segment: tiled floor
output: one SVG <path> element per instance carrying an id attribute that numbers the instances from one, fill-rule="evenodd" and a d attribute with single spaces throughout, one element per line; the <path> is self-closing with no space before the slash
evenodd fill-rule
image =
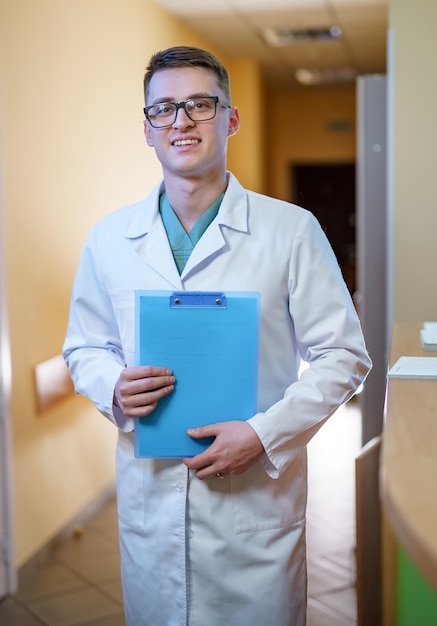
<path id="1" fill-rule="evenodd" d="M 309 581 L 308 626 L 355 626 L 357 622 L 357 613 L 355 580 L 356 576 L 355 551 L 356 534 L 355 529 L 355 459 L 361 446 L 361 416 L 358 400 L 354 400 L 340 408 L 321 429 L 308 446 L 309 466 L 309 499 L 307 513 L 307 536 Z"/>
<path id="2" fill-rule="evenodd" d="M 354 460 L 360 445 L 360 413 L 354 401 L 339 410 L 325 425 L 309 446 L 309 466 L 310 496 L 308 510 L 308 545 L 309 589 L 308 626 L 356 626 L 356 610 L 354 549 L 355 539 L 354 510 Z M 115 502 L 111 502 L 88 522 L 83 532 L 60 545 L 53 554 L 53 558 L 39 567 L 28 580 L 23 581 L 17 594 L 0 602 L 0 625 L 8 626 L 124 626 L 119 569 Z"/>

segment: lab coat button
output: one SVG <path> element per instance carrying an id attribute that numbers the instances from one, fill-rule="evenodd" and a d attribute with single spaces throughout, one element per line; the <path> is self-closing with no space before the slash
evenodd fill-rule
<path id="1" fill-rule="evenodd" d="M 186 529 L 186 534 L 188 538 L 189 538 L 193 537 L 194 533 L 192 529 L 191 528 L 187 528 L 189 529 Z"/>
<path id="2" fill-rule="evenodd" d="M 183 489 L 183 484 L 182 482 L 178 482 L 177 481 L 176 486 L 177 491 L 181 492 Z"/>

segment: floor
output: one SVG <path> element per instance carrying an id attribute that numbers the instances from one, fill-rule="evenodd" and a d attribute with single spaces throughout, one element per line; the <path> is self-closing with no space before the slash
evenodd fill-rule
<path id="1" fill-rule="evenodd" d="M 355 459 L 361 447 L 361 416 L 358 400 L 353 400 L 336 412 L 313 439 L 308 447 L 309 466 L 309 499 L 307 513 L 307 529 L 309 592 L 307 626 L 357 626 L 355 544 L 356 540 L 355 523 Z"/>
<path id="2" fill-rule="evenodd" d="M 355 532 L 354 511 L 354 459 L 360 447 L 360 412 L 355 400 L 340 409 L 324 426 L 309 446 L 309 475 L 310 495 L 308 507 L 308 555 L 309 581 L 308 626 L 356 626 L 355 564 L 354 559 Z M 118 552 L 115 548 L 117 541 L 116 513 L 115 502 L 111 501 L 82 528 L 77 528 L 74 536 L 60 544 L 53 554 L 53 558 L 44 563 L 26 580 L 22 581 L 18 593 L 0 602 L 0 625 L 6 626 L 124 626 Z"/>

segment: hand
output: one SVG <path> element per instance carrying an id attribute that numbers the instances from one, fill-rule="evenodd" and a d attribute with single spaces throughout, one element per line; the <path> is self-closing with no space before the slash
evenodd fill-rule
<path id="1" fill-rule="evenodd" d="M 251 426 L 246 421 L 229 421 L 187 430 L 187 434 L 194 438 L 215 437 L 213 443 L 203 452 L 192 458 L 182 460 L 188 468 L 194 470 L 199 480 L 214 476 L 218 473 L 223 474 L 240 474 L 246 471 L 265 451 L 259 438 Z"/>
<path id="2" fill-rule="evenodd" d="M 122 410 L 125 416 L 133 418 L 149 415 L 156 407 L 159 400 L 163 397 L 171 393 L 174 389 L 175 378 L 172 374 L 171 370 L 161 367 L 147 366 L 137 366 L 135 367 L 125 368 L 121 373 L 114 390 L 114 404 Z"/>

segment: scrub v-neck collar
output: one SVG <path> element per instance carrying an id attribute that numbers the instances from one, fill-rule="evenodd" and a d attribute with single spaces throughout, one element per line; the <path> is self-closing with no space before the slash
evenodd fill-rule
<path id="1" fill-rule="evenodd" d="M 185 231 L 177 216 L 171 206 L 168 200 L 165 191 L 160 195 L 160 213 L 178 271 L 181 274 L 194 248 L 208 227 L 217 215 L 221 203 L 224 196 L 224 192 L 215 200 L 195 223 L 189 233 Z"/>

